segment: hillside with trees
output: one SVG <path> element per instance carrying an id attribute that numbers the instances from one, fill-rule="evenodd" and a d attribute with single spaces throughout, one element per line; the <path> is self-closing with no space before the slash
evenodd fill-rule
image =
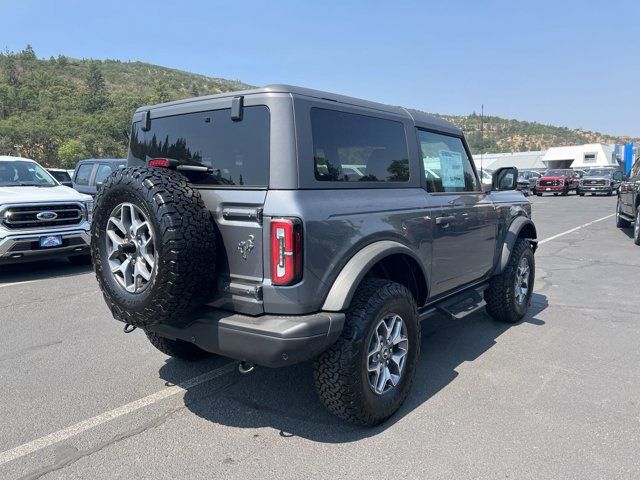
<path id="1" fill-rule="evenodd" d="M 19 52 L 6 51 L 0 54 L 0 155 L 19 155 L 34 159 L 49 167 L 73 168 L 77 160 L 90 157 L 121 158 L 126 156 L 126 135 L 133 112 L 138 106 L 197 96 L 249 88 L 240 81 L 208 77 L 141 62 L 126 62 L 111 60 L 74 59 L 60 55 L 56 58 L 38 59 L 32 47 L 28 46 Z M 464 129 L 474 152 L 501 152 L 544 149 L 554 146 L 588 143 L 626 143 L 627 138 L 496 117 L 485 117 L 484 140 L 480 141 L 480 115 L 472 114 L 468 116 L 439 115 Z"/>

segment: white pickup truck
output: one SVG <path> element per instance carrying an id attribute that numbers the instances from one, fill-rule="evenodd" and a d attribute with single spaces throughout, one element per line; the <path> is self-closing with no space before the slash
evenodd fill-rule
<path id="1" fill-rule="evenodd" d="M 66 257 L 74 264 L 90 264 L 90 225 L 93 206 L 92 196 L 82 194 L 69 187 L 63 186 L 35 161 L 20 157 L 0 156 L 0 265 L 24 261 L 30 261 L 54 257 Z"/>

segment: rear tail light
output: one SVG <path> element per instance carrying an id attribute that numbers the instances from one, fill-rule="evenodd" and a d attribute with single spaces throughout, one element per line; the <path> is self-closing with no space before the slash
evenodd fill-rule
<path id="1" fill-rule="evenodd" d="M 300 220 L 291 218 L 276 218 L 271 221 L 271 276 L 272 284 L 277 285 L 291 285 L 300 281 L 302 277 L 302 224 Z"/>

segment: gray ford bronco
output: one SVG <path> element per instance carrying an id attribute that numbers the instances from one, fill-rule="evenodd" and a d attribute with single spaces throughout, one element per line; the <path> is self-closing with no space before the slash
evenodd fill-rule
<path id="1" fill-rule="evenodd" d="M 494 172 L 492 186 L 482 187 L 462 131 L 445 121 L 421 112 L 303 88 L 276 85 L 253 90 L 202 97 L 140 108 L 134 113 L 127 167 L 109 175 L 96 198 L 92 233 L 93 264 L 106 301 L 116 320 L 143 329 L 152 344 L 167 355 L 190 361 L 214 354 L 238 359 L 245 370 L 255 365 L 281 367 L 312 359 L 317 392 L 328 409 L 342 418 L 363 425 L 376 425 L 391 416 L 405 400 L 413 380 L 421 346 L 420 323 L 437 312 L 456 319 L 486 305 L 487 314 L 501 322 L 517 322 L 526 314 L 534 285 L 536 234 L 529 203 L 516 189 L 517 169 L 507 167 Z"/>

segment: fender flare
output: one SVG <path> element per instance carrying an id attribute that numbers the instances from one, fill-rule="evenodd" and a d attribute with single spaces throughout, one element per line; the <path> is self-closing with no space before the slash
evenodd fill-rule
<path id="1" fill-rule="evenodd" d="M 406 246 L 398 242 L 394 241 L 385 240 L 376 242 L 366 246 L 355 254 L 342 269 L 336 278 L 326 298 L 322 307 L 322 311 L 344 311 L 349 305 L 357 288 L 364 277 L 375 264 L 382 259 L 390 255 L 397 254 L 404 254 L 413 258 L 420 266 L 426 281 L 427 278 L 422 262 L 412 250 Z"/>
<path id="2" fill-rule="evenodd" d="M 532 220 L 524 216 L 517 216 L 511 223 L 506 231 L 501 253 L 494 270 L 494 275 L 502 273 L 505 269 L 516 241 L 519 237 L 520 233 L 525 226 L 529 225 L 533 228 L 534 234 L 533 238 L 528 237 L 532 244 L 534 252 L 537 248 L 537 230 Z"/>

